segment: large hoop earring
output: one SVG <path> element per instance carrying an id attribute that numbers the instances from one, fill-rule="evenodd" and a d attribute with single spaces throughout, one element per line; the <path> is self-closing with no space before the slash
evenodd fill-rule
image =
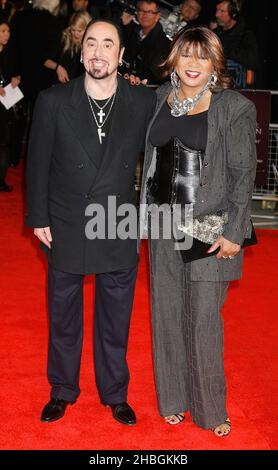
<path id="1" fill-rule="evenodd" d="M 173 88 L 175 89 L 179 88 L 179 79 L 177 75 L 175 69 L 171 74 L 171 83 Z"/>
<path id="2" fill-rule="evenodd" d="M 216 86 L 217 80 L 218 80 L 216 71 L 212 71 L 214 72 L 211 75 L 210 82 L 211 80 L 211 86 L 214 86 L 212 87 Z"/>

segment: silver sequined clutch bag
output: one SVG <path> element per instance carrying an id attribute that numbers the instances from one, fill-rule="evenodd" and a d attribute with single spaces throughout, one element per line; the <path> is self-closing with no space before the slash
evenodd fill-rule
<path id="1" fill-rule="evenodd" d="M 186 221 L 182 224 L 178 226 L 178 229 L 183 232 L 190 236 L 199 240 L 205 243 L 212 244 L 217 240 L 217 238 L 223 234 L 225 225 L 228 221 L 228 212 L 224 211 L 225 212 L 220 211 L 215 214 L 211 214 L 194 218 L 190 221 Z"/>

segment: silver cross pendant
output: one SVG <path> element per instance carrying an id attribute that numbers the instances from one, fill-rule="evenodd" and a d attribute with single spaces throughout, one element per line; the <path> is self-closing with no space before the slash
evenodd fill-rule
<path id="1" fill-rule="evenodd" d="M 102 109 L 96 114 L 99 116 L 99 123 L 101 124 L 103 123 L 103 119 L 105 115 L 105 114 Z"/>
<path id="2" fill-rule="evenodd" d="M 103 133 L 101 128 L 98 128 L 98 133 L 100 144 L 102 144 L 102 137 L 105 137 L 105 133 L 104 131 Z"/>

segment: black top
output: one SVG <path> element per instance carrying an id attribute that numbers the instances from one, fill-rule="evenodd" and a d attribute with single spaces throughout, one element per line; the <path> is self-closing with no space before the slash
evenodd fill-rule
<path id="1" fill-rule="evenodd" d="M 16 68 L 16 61 L 14 48 L 13 48 L 11 43 L 8 43 L 3 49 L 0 53 L 0 79 L 4 82 L 3 86 L 5 86 L 9 84 L 11 80 L 12 77 L 18 75 Z"/>
<path id="2" fill-rule="evenodd" d="M 61 51 L 60 54 L 53 60 L 57 60 L 58 63 L 66 69 L 70 80 L 79 76 L 84 73 L 84 69 L 83 65 L 80 61 L 80 51 L 76 52 L 75 51 L 72 55 L 70 51 L 66 51 L 66 52 Z M 55 76 L 57 82 L 58 81 L 57 76 L 55 72 L 56 78 Z"/>
<path id="3" fill-rule="evenodd" d="M 4 87 L 10 83 L 12 77 L 17 75 L 17 71 L 15 65 L 15 61 L 14 50 L 10 42 L 3 49 L 0 53 L 0 86 Z M 9 122 L 13 117 L 13 110 L 11 107 L 8 111 L 1 102 L 0 104 L 0 143 L 7 143 L 8 133 L 7 135 L 8 130 Z"/>
<path id="4" fill-rule="evenodd" d="M 191 149 L 204 151 L 206 147 L 207 137 L 207 122 L 208 110 L 194 115 L 186 115 L 179 117 L 175 117 L 171 115 L 171 109 L 166 100 L 150 130 L 150 140 L 153 146 L 163 146 L 173 137 L 178 137 L 183 144 Z"/>
<path id="5" fill-rule="evenodd" d="M 53 71 L 48 69 L 44 66 L 44 62 L 50 58 L 49 53 L 53 46 L 58 41 L 60 36 L 59 23 L 56 16 L 52 15 L 49 11 L 31 8 L 17 12 L 12 24 L 13 40 L 16 53 L 19 70 L 18 74 L 22 77 L 20 86 L 24 94 L 27 99 L 36 99 L 38 92 L 51 86 L 53 79 Z"/>
<path id="6" fill-rule="evenodd" d="M 106 114 L 103 118 L 103 124 L 101 130 L 103 135 L 104 132 L 105 136 L 102 135 L 102 143 L 100 143 L 98 132 L 98 128 L 96 124 L 94 117 L 92 113 L 92 123 L 93 131 L 97 136 L 95 145 L 94 150 L 94 155 L 95 159 L 98 163 L 98 166 L 100 166 L 108 143 L 111 126 L 114 109 L 115 102 L 117 98 L 116 94 L 113 106 L 112 104 L 113 96 L 107 105 L 102 111 Z M 101 122 L 98 114 L 100 111 L 91 98 L 89 97 L 90 102 L 92 107 L 94 111 L 95 116 L 99 124 L 101 124 Z M 103 107 L 107 101 L 107 99 L 103 100 L 93 100 L 99 105 L 97 106 Z"/>
<path id="7" fill-rule="evenodd" d="M 49 54 L 48 58 L 58 63 L 65 68 L 68 74 L 70 80 L 76 78 L 85 72 L 83 64 L 80 62 L 81 48 L 73 51 L 69 50 L 65 51 L 63 49 L 64 45 L 63 40 L 63 35 L 61 32 L 61 36 L 49 49 Z M 53 71 L 53 83 L 59 83 L 56 71 Z"/>
<path id="8" fill-rule="evenodd" d="M 227 60 L 232 60 L 255 71 L 258 66 L 258 47 L 256 38 L 253 32 L 249 29 L 245 23 L 244 19 L 241 16 L 236 23 L 231 29 L 225 30 L 219 26 L 214 32 L 218 35 L 221 41 L 224 50 L 225 56 Z"/>

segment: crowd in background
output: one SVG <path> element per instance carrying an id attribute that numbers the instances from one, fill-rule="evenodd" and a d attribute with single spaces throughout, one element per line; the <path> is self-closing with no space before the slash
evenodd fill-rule
<path id="1" fill-rule="evenodd" d="M 275 88 L 277 77 L 274 63 L 270 79 L 267 75 L 268 58 L 265 52 L 269 50 L 266 37 L 263 33 L 266 1 L 260 5 L 260 24 L 254 22 L 255 2 L 230 0 L 190 0 L 169 2 L 145 0 L 34 0 L 0 0 L 0 95 L 4 96 L 5 92 L 4 87 L 10 82 L 15 88 L 18 84 L 24 95 L 24 99 L 8 111 L 0 103 L 0 191 L 10 192 L 13 188 L 5 182 L 8 166 L 16 166 L 19 160 L 23 140 L 28 143 L 28 131 L 36 98 L 40 91 L 58 83 L 64 83 L 83 73 L 83 67 L 80 61 L 80 46 L 85 27 L 92 18 L 107 17 L 112 18 L 121 25 L 125 44 L 125 52 L 122 66 L 119 71 L 134 84 L 143 81 L 149 85 L 158 85 L 165 81 L 160 65 L 168 54 L 173 37 L 181 28 L 199 25 L 205 25 L 213 29 L 220 38 L 224 48 L 227 66 L 234 79 L 235 88 Z"/>

